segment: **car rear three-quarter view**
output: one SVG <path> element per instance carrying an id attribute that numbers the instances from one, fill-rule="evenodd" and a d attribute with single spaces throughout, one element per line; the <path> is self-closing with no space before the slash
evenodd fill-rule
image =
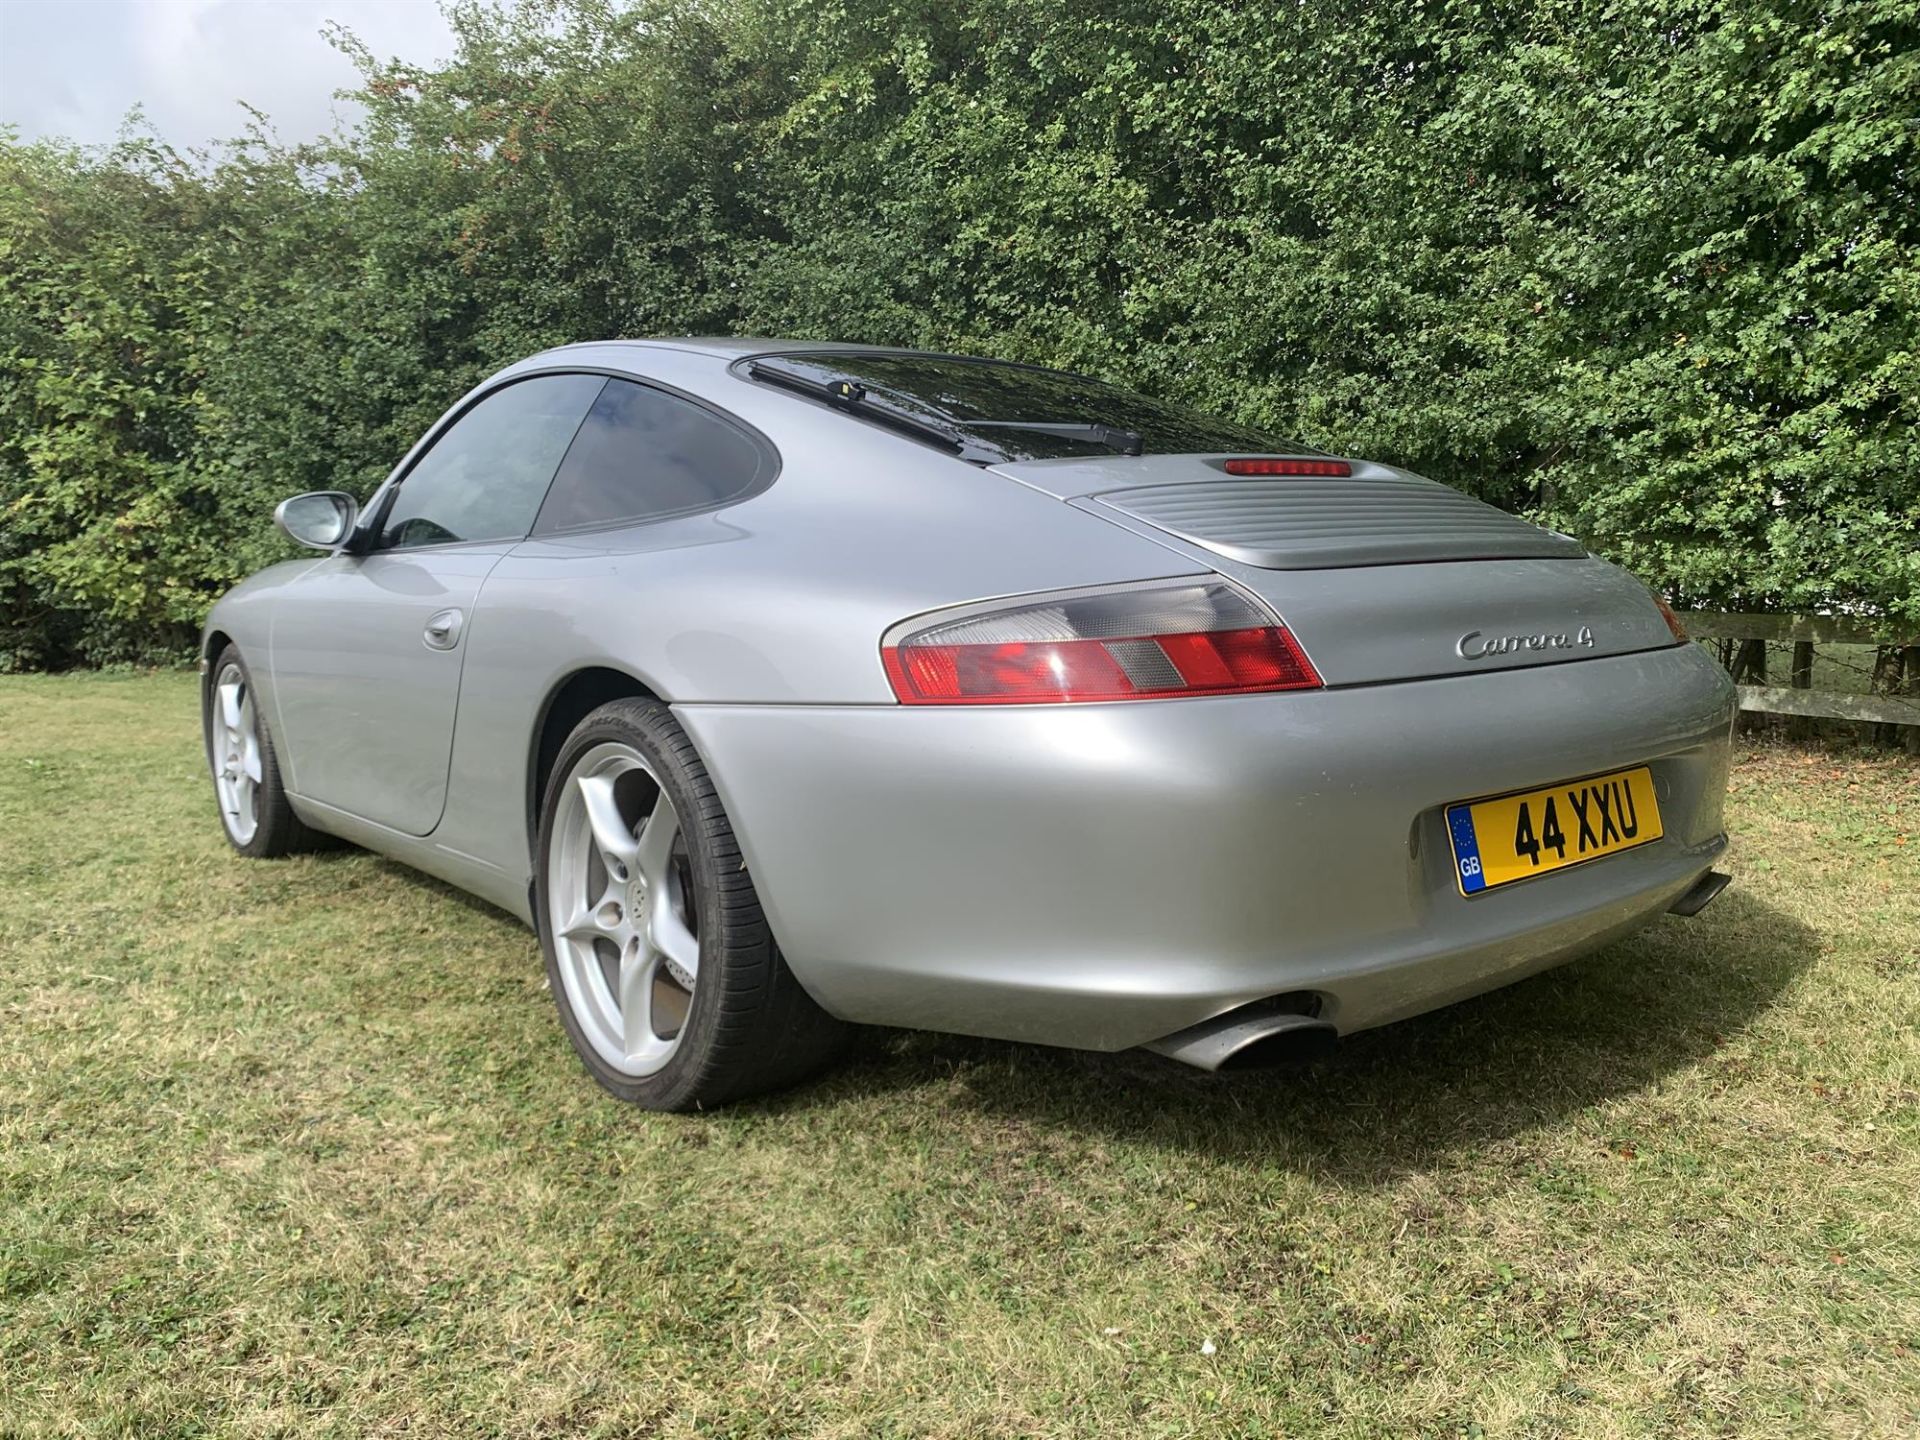
<path id="1" fill-rule="evenodd" d="M 617 1095 L 662 1109 L 712 1105 L 797 1079 L 829 1058 L 851 1023 L 919 1027 L 1103 1051 L 1143 1045 L 1209 1070 L 1313 1054 L 1336 1038 L 1484 991 L 1596 948 L 1669 910 L 1692 914 L 1716 894 L 1733 697 L 1725 676 L 1638 581 L 1569 540 L 1402 469 L 1306 448 L 1077 375 L 995 361 L 866 347 L 725 339 L 566 346 L 503 371 L 451 410 L 361 511 L 344 495 L 297 497 L 281 523 L 325 556 L 264 571 L 220 602 L 206 632 L 208 750 L 230 839 L 246 853 L 277 853 L 323 831 L 390 853 L 513 910 L 539 929 L 564 1027 L 592 1074 Z"/>

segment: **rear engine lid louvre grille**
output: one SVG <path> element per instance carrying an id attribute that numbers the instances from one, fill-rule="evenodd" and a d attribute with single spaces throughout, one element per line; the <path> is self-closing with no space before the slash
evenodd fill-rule
<path id="1" fill-rule="evenodd" d="M 1578 541 L 1543 529 L 1439 483 L 1408 475 L 1373 478 L 1248 478 L 1166 484 L 1109 491 L 1092 497 L 1096 503 L 1242 563 L 1266 569 L 1298 570 L 1443 561 L 1579 557 L 1585 553 Z"/>

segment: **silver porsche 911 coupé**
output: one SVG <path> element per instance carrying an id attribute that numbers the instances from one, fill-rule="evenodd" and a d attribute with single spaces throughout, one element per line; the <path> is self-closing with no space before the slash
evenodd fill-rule
<path id="1" fill-rule="evenodd" d="M 1733 699 L 1728 680 L 1644 586 L 1573 541 L 1399 468 L 1315 451 L 1076 374 L 984 359 L 870 347 L 724 339 L 581 344 L 522 360 L 467 394 L 426 433 L 365 505 L 331 491 L 286 500 L 277 520 L 321 556 L 270 567 L 220 600 L 203 635 L 206 749 L 226 835 L 242 855 L 277 856 L 330 835 L 381 851 L 509 910 L 537 928 L 562 1024 L 589 1071 L 613 1094 L 659 1109 L 704 1107 L 791 1082 L 827 1060 L 853 1023 L 916 1027 L 1107 1051 L 1143 1045 L 1209 1069 L 1275 1060 L 1518 979 L 1716 895 Z"/>

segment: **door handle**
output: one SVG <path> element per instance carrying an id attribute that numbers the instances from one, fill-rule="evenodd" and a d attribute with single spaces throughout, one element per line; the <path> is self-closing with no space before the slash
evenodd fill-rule
<path id="1" fill-rule="evenodd" d="M 438 612 L 429 618 L 424 629 L 425 644 L 430 648 L 441 650 L 450 650 L 458 644 L 463 618 L 461 610 L 449 608 Z"/>

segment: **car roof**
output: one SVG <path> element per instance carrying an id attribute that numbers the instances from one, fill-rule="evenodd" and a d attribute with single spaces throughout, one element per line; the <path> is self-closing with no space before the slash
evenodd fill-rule
<path id="1" fill-rule="evenodd" d="M 542 353 L 550 355 L 577 349 L 615 349 L 668 350 L 708 354 L 730 360 L 762 354 L 815 351 L 886 353 L 932 353 L 909 348 L 847 342 L 786 339 L 770 337 L 690 336 L 586 341 L 558 347 Z"/>
<path id="2" fill-rule="evenodd" d="M 496 371 L 476 388 L 484 390 L 538 372 L 577 365 L 616 371 L 656 383 L 677 384 L 717 400 L 708 387 L 740 361 L 750 357 L 805 352 L 924 354 L 895 347 L 756 337 L 706 336 L 595 340 L 574 342 L 531 354 Z"/>

